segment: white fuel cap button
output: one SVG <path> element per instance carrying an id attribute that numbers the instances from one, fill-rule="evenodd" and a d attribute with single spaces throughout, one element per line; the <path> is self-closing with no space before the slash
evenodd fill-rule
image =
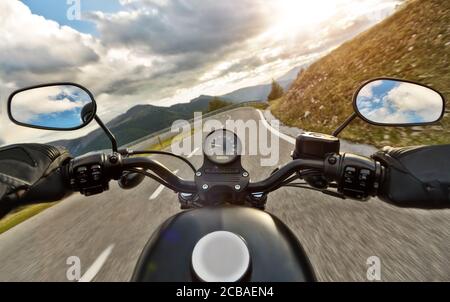
<path id="1" fill-rule="evenodd" d="M 201 238 L 197 243 L 194 248 L 192 256 L 192 265 L 194 272 L 199 279 L 206 282 L 236 282 L 241 280 L 249 270 L 250 266 L 250 254 L 246 242 L 242 237 L 231 232 L 223 231 L 218 231 L 208 234 Z"/>

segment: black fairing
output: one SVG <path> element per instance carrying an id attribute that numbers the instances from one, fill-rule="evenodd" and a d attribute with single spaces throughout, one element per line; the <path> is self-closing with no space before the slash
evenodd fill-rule
<path id="1" fill-rule="evenodd" d="M 265 212 L 252 208 L 228 206 L 230 207 L 203 208 L 187 211 L 176 215 L 166 221 L 152 237 L 144 249 L 133 276 L 132 281 L 157 282 L 182 282 L 197 281 L 193 276 L 191 268 L 191 257 L 195 244 L 206 234 L 216 231 L 228 231 L 240 235 L 246 240 L 250 253 L 252 265 L 250 274 L 242 281 L 263 282 L 283 282 L 315 281 L 314 274 L 308 259 L 305 254 L 303 249 L 294 235 L 278 218 Z"/>

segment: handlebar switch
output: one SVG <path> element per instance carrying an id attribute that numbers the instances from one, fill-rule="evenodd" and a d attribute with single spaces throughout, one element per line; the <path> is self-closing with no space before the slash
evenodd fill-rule
<path id="1" fill-rule="evenodd" d="M 343 182 L 341 188 L 342 193 L 348 197 L 360 200 L 366 200 L 369 196 L 367 190 L 370 186 L 372 175 L 371 171 L 367 169 L 359 169 L 353 166 L 348 166 L 344 168 Z"/>
<path id="2" fill-rule="evenodd" d="M 69 164 L 70 186 L 74 191 L 78 191 L 85 196 L 89 196 L 99 194 L 109 189 L 109 179 L 107 171 L 106 173 L 108 163 L 106 154 L 96 153 L 73 159 Z"/>
<path id="3" fill-rule="evenodd" d="M 338 192 L 350 198 L 364 201 L 373 196 L 377 196 L 377 191 L 382 181 L 383 173 L 383 168 L 380 163 L 372 159 L 349 153 L 342 154 L 338 154 L 330 155 L 327 161 L 325 161 L 325 174 L 328 179 L 338 182 Z"/>

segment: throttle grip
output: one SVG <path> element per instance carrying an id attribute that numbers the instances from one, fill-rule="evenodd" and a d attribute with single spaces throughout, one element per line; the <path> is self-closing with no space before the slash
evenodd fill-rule
<path id="1" fill-rule="evenodd" d="M 381 162 L 385 166 L 386 174 L 383 184 L 378 193 L 378 197 L 384 201 L 395 205 L 401 207 L 432 209 L 450 208 L 450 175 L 449 171 L 450 163 L 450 145 L 435 145 L 433 146 L 423 146 L 396 148 L 387 147 L 373 155 L 374 159 Z"/>
<path id="2" fill-rule="evenodd" d="M 73 192 L 67 181 L 67 176 L 65 168 L 67 166 L 62 166 L 55 170 L 45 177 L 42 178 L 31 187 L 29 188 L 27 192 L 24 196 L 20 197 L 20 203 L 27 204 L 27 203 L 46 202 L 50 202 L 62 200 Z"/>

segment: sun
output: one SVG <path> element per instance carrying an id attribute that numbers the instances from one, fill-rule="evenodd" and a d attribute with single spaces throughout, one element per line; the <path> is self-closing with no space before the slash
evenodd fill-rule
<path id="1" fill-rule="evenodd" d="M 332 17 L 335 12 L 337 1 L 323 0 L 278 0 L 274 2 L 274 22 L 273 29 L 281 33 L 293 33 L 309 29 L 307 28 L 321 23 Z"/>

